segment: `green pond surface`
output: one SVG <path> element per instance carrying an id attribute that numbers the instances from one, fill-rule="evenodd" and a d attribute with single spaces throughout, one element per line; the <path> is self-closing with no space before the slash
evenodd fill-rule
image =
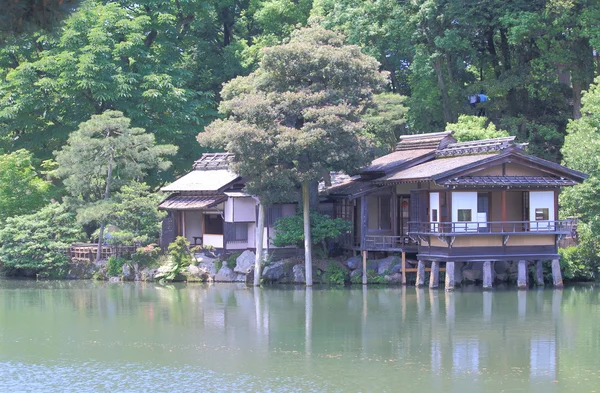
<path id="1" fill-rule="evenodd" d="M 453 293 L 412 287 L 331 289 L 293 287 L 256 289 L 224 284 L 208 285 L 196 284 L 164 286 L 152 283 L 110 283 L 87 281 L 32 281 L 0 280 L 0 392 L 403 392 L 600 392 L 600 289 L 586 286 L 571 287 L 563 290 L 533 289 L 528 291 L 460 289 Z"/>

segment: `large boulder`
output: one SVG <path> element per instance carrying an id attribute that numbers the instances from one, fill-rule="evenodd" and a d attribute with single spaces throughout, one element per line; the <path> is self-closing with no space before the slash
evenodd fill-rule
<path id="1" fill-rule="evenodd" d="M 376 271 L 378 275 L 382 275 L 389 274 L 391 271 L 394 265 L 398 263 L 398 257 L 394 256 L 390 256 L 383 259 L 377 260 L 377 267 Z"/>
<path id="2" fill-rule="evenodd" d="M 294 266 L 293 266 L 292 270 L 293 276 L 293 282 L 296 283 L 304 283 L 306 282 L 305 277 L 305 269 L 304 265 L 299 264 Z"/>
<path id="3" fill-rule="evenodd" d="M 157 269 L 149 268 L 148 267 L 141 270 L 139 275 L 139 279 L 142 281 L 154 281 L 154 278 L 157 272 Z"/>
<path id="4" fill-rule="evenodd" d="M 214 263 L 217 258 L 212 256 L 212 254 L 210 255 L 206 255 L 206 253 L 202 252 L 203 253 L 198 253 L 194 254 L 194 257 L 198 265 L 204 263 L 208 264 L 210 263 Z"/>
<path id="5" fill-rule="evenodd" d="M 346 260 L 345 264 L 348 268 L 352 270 L 361 268 L 362 266 L 362 259 L 360 255 L 356 256 L 354 256 Z"/>
<path id="6" fill-rule="evenodd" d="M 402 281 L 402 277 L 401 273 L 393 273 L 395 274 L 386 275 L 384 276 L 387 282 L 390 283 L 401 283 Z"/>
<path id="7" fill-rule="evenodd" d="M 128 263 L 127 262 L 123 264 L 122 269 L 122 277 L 124 281 L 134 281 L 136 273 L 134 267 Z"/>
<path id="8" fill-rule="evenodd" d="M 234 269 L 234 272 L 245 274 L 247 274 L 254 268 L 255 260 L 255 253 L 246 249 L 236 260 L 236 265 Z"/>
<path id="9" fill-rule="evenodd" d="M 212 262 L 202 262 L 197 265 L 198 267 L 199 268 L 204 270 L 207 271 L 210 277 L 214 277 L 217 273 L 218 272 L 217 268 L 216 263 L 211 261 Z"/>
<path id="10" fill-rule="evenodd" d="M 262 279 L 269 281 L 277 281 L 282 279 L 285 275 L 285 261 L 279 261 L 270 264 L 265 267 L 262 274 Z"/>
<path id="11" fill-rule="evenodd" d="M 362 277 L 362 269 L 354 269 L 350 274 L 350 278 L 351 282 L 355 282 L 353 281 L 357 279 L 354 277 Z"/>
<path id="12" fill-rule="evenodd" d="M 483 280 L 483 276 L 482 263 L 469 263 L 464 267 L 462 272 L 463 280 L 467 282 L 474 282 Z"/>
<path id="13" fill-rule="evenodd" d="M 234 280 L 234 274 L 233 270 L 225 265 L 223 265 L 219 271 L 217 273 L 214 278 L 214 281 L 219 282 L 233 282 Z"/>
<path id="14" fill-rule="evenodd" d="M 193 265 L 189 265 L 184 273 L 186 277 L 187 281 L 197 281 L 204 282 L 209 280 L 210 279 L 209 272 L 205 269 L 200 268 L 197 266 Z"/>
<path id="15" fill-rule="evenodd" d="M 93 278 L 94 274 L 99 271 L 101 267 L 92 262 L 86 261 L 80 262 L 71 262 L 65 275 L 65 279 L 88 279 Z"/>
<path id="16" fill-rule="evenodd" d="M 497 275 L 509 274 L 508 273 L 508 272 L 512 264 L 508 261 L 496 261 L 494 264 L 494 270 Z"/>

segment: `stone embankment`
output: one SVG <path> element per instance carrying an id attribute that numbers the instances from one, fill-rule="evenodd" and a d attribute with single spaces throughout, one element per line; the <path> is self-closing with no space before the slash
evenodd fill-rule
<path id="1" fill-rule="evenodd" d="M 213 255 L 196 254 L 194 263 L 182 269 L 174 281 L 202 282 L 203 281 L 253 283 L 255 253 L 247 250 L 236 258 L 234 263 L 221 260 Z M 132 262 L 124 264 L 120 275 L 112 278 L 107 275 L 106 263 L 77 262 L 71 264 L 66 276 L 67 279 L 95 279 L 115 281 L 154 281 L 168 273 L 169 266 L 154 268 L 144 267 Z M 293 284 L 305 284 L 305 269 L 303 260 L 296 258 L 290 258 L 268 263 L 263 267 L 262 280 L 266 283 Z M 336 264 L 344 276 L 346 282 L 360 283 L 362 276 L 362 260 L 359 255 L 345 259 L 325 260 L 316 260 L 313 270 L 315 283 L 327 283 L 326 274 L 329 264 Z M 389 256 L 385 258 L 367 261 L 367 274 L 369 282 L 384 284 L 401 284 L 401 266 L 399 256 Z M 455 280 L 457 285 L 481 282 L 483 277 L 482 263 L 458 263 Z M 494 281 L 498 283 L 517 282 L 517 262 L 499 261 L 494 264 Z M 407 268 L 415 267 L 417 261 L 407 260 Z M 407 273 L 409 283 L 414 281 L 414 273 Z"/>

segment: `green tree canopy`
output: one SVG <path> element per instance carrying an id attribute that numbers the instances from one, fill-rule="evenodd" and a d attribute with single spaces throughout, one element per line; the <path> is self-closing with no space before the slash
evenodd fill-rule
<path id="1" fill-rule="evenodd" d="M 487 139 L 505 137 L 511 136 L 504 130 L 498 130 L 494 124 L 484 117 L 469 115 L 461 115 L 459 118 L 457 123 L 448 123 L 445 130 L 454 131 L 454 136 L 459 142 L 463 142 Z"/>
<path id="2" fill-rule="evenodd" d="M 81 199 L 85 202 L 93 202 L 104 198 L 106 194 L 118 189 L 132 181 L 142 181 L 152 170 L 164 171 L 170 166 L 170 162 L 163 157 L 175 154 L 177 148 L 172 145 L 157 145 L 153 134 L 147 133 L 144 129 L 130 126 L 131 121 L 118 111 L 107 111 L 100 115 L 93 115 L 90 120 L 80 124 L 78 129 L 70 135 L 66 145 L 60 150 L 55 152 L 58 168 L 54 171 L 54 175 L 64 180 L 65 187 L 73 197 Z"/>
<path id="3" fill-rule="evenodd" d="M 0 224 L 8 217 L 24 214 L 29 214 L 49 203 L 52 193 L 53 188 L 50 182 L 43 179 L 34 168 L 32 154 L 25 150 L 21 149 L 9 154 L 0 155 Z"/>
<path id="4" fill-rule="evenodd" d="M 361 53 L 359 46 L 344 46 L 342 36 L 320 28 L 306 28 L 296 32 L 289 43 L 265 49 L 258 69 L 246 77 L 239 77 L 224 85 L 220 110 L 227 118 L 213 122 L 198 138 L 200 144 L 223 148 L 236 154 L 232 169 L 248 178 L 247 188 L 249 192 L 266 199 L 277 197 L 267 192 L 271 186 L 278 190 L 294 189 L 303 182 L 318 179 L 330 170 L 342 170 L 352 173 L 368 162 L 369 141 L 361 137 L 359 132 L 364 124 L 359 118 L 359 113 L 372 98 L 372 92 L 385 84 L 384 76 L 377 71 L 378 65 L 374 59 Z"/>
<path id="5" fill-rule="evenodd" d="M 224 85 L 220 110 L 227 118 L 213 122 L 198 138 L 200 144 L 224 148 L 236 154 L 231 168 L 247 179 L 246 187 L 251 194 L 259 195 L 263 204 L 276 201 L 302 186 L 305 232 L 305 256 L 307 285 L 312 285 L 312 271 L 309 210 L 309 183 L 328 175 L 330 170 L 340 170 L 352 174 L 369 161 L 370 141 L 360 135 L 364 125 L 359 116 L 372 99 L 373 92 L 385 84 L 385 76 L 378 72 L 379 65 L 375 59 L 362 53 L 359 47 L 345 45 L 343 36 L 319 27 L 296 30 L 288 43 L 264 49 L 258 69 L 246 77 L 239 77 Z"/>
<path id="6" fill-rule="evenodd" d="M 76 222 L 74 213 L 70 212 L 64 204 L 52 203 L 32 214 L 11 217 L 6 220 L 6 224 L 0 231 L 0 259 L 8 273 L 17 274 L 23 270 L 29 270 L 34 273 L 39 271 L 54 272 L 68 264 L 68 257 L 66 251 L 73 242 L 83 240 L 83 230 Z"/>
<path id="7" fill-rule="evenodd" d="M 171 165 L 163 156 L 175 154 L 177 147 L 170 145 L 156 145 L 154 135 L 147 133 L 143 129 L 130 127 L 130 120 L 117 111 L 107 111 L 100 115 L 95 115 L 88 121 L 80 124 L 79 128 L 70 135 L 67 145 L 60 151 L 55 153 L 58 167 L 53 173 L 64 180 L 64 184 L 76 203 L 81 204 L 79 215 L 98 217 L 99 202 L 110 204 L 112 191 L 118 190 L 133 181 L 143 181 L 150 171 L 165 170 Z M 103 233 L 107 216 L 99 221 L 100 227 L 98 251 L 98 259 L 100 256 L 100 248 L 103 241 Z"/>

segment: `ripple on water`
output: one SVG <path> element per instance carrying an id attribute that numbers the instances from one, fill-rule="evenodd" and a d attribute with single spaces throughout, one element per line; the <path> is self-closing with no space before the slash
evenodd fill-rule
<path id="1" fill-rule="evenodd" d="M 31 364 L 19 362 L 0 362 L 1 377 L 0 382 L 0 391 L 5 392 L 170 392 L 262 392 L 270 393 L 281 392 L 316 392 L 323 391 L 323 385 L 297 378 L 277 378 L 263 379 L 241 374 L 219 374 L 213 371 L 187 365 L 168 367 L 154 367 L 150 364 L 110 364 L 99 362 L 91 362 L 78 365 L 68 364 Z"/>

